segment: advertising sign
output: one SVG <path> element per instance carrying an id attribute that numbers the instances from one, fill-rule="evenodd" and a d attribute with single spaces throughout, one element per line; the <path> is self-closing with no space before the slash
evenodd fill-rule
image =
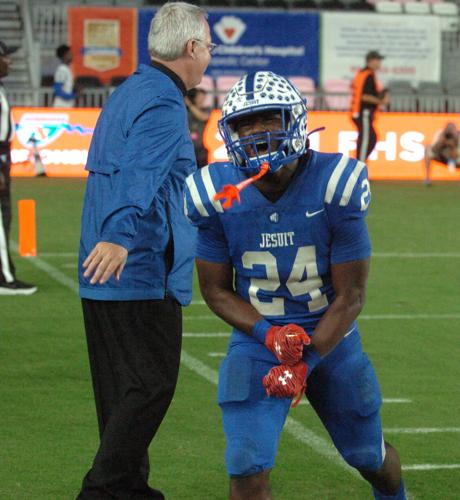
<path id="1" fill-rule="evenodd" d="M 13 108 L 13 118 L 16 125 L 16 132 L 14 136 L 11 149 L 12 159 L 12 166 L 11 175 L 16 176 L 35 176 L 43 173 L 51 177 L 83 177 L 87 175 L 84 169 L 92 136 L 100 109 L 61 109 L 39 108 Z"/>
<path id="2" fill-rule="evenodd" d="M 282 75 L 291 76 L 308 76 L 318 83 L 319 75 L 319 13 L 303 12 L 290 13 L 251 11 L 217 11 L 209 10 L 209 20 L 212 40 L 219 45 L 215 51 L 206 73 L 212 76 L 229 75 L 239 75 L 259 70 L 269 70 Z M 155 11 L 143 8 L 139 11 L 138 42 L 138 61 L 146 64 L 150 62 L 146 41 L 150 23 Z"/>
<path id="3" fill-rule="evenodd" d="M 443 128 L 447 122 L 455 121 L 460 129 L 460 115 L 436 114 L 382 113 L 377 116 L 376 124 L 379 140 L 373 152 L 367 162 L 369 169 L 369 177 L 374 180 L 422 180 L 424 176 L 424 157 L 426 145 L 430 144 L 437 131 Z M 326 130 L 310 135 L 311 148 L 318 151 L 327 152 L 341 152 L 349 156 L 356 157 L 356 149 L 357 131 L 346 112 L 331 112 L 311 111 L 308 115 L 308 126 L 309 130 L 324 126 Z M 225 161 L 227 157 L 226 150 L 217 128 L 217 122 L 221 114 L 219 110 L 213 110 L 205 130 L 204 143 L 209 152 L 209 162 L 216 161 Z M 460 180 L 460 170 L 454 173 L 448 172 L 447 168 L 433 161 L 433 166 L 431 178 L 435 180 Z"/>
<path id="4" fill-rule="evenodd" d="M 365 65 L 365 54 L 370 50 L 377 50 L 385 56 L 378 79 L 384 84 L 390 80 L 410 80 L 414 86 L 420 81 L 440 81 L 441 47 L 441 34 L 439 16 L 399 15 L 367 13 L 325 12 L 321 16 L 321 81 L 325 86 L 329 81 L 344 80 L 351 80 L 359 69 Z"/>
<path id="5" fill-rule="evenodd" d="M 100 110 L 91 109 L 13 108 L 13 115 L 16 125 L 16 131 L 12 145 L 12 176 L 31 176 L 40 175 L 42 166 L 47 176 L 60 177 L 85 177 L 86 173 L 84 169 L 93 132 Z M 424 158 L 425 148 L 439 130 L 443 129 L 447 122 L 454 121 L 460 129 L 460 116 L 449 114 L 382 113 L 377 116 L 376 124 L 379 140 L 367 163 L 371 180 L 422 180 L 424 176 Z M 350 156 L 355 156 L 357 132 L 347 112 L 335 112 L 309 111 L 308 116 L 308 124 L 309 130 L 324 126 L 326 130 L 310 135 L 311 148 L 323 152 L 334 152 L 339 151 Z M 204 141 L 209 153 L 209 162 L 227 160 L 226 150 L 217 128 L 217 122 L 221 114 L 219 110 L 213 110 L 204 133 Z M 444 166 L 433 161 L 432 180 L 460 180 L 460 171 L 452 173 Z"/>
<path id="6" fill-rule="evenodd" d="M 107 84 L 113 76 L 123 76 L 131 74 L 137 66 L 137 9 L 125 8 L 79 7 L 68 7 L 69 43 L 73 50 L 74 59 L 72 67 L 75 76 L 97 76 L 103 84 Z"/>

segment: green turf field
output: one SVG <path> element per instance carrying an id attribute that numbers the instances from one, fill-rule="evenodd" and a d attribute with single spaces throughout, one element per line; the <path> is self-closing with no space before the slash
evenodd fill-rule
<path id="1" fill-rule="evenodd" d="M 429 500 L 460 499 L 460 188 L 457 184 L 436 185 L 428 189 L 419 184 L 375 183 L 369 222 L 374 251 L 367 303 L 360 322 L 364 345 L 378 372 L 385 401 L 382 411 L 386 438 L 398 448 L 404 467 L 406 484 L 413 498 Z M 34 198 L 37 202 L 39 259 L 16 259 L 20 278 L 39 284 L 39 292 L 31 297 L 0 297 L 0 499 L 54 500 L 75 498 L 82 478 L 91 461 L 97 445 L 96 421 L 76 281 L 76 253 L 78 245 L 80 212 L 84 183 L 78 180 L 49 179 L 17 180 L 12 184 L 15 198 Z M 217 369 L 226 347 L 228 327 L 210 314 L 196 290 L 193 304 L 185 311 L 183 360 L 178 388 L 170 410 L 151 449 L 152 485 L 162 489 L 169 500 L 226 499 L 227 480 L 223 463 L 224 442 L 216 396 Z M 368 486 L 335 456 L 329 440 L 309 405 L 301 405 L 291 412 L 282 440 L 271 484 L 276 500 L 372 499 Z M 12 237 L 16 239 L 16 225 Z"/>

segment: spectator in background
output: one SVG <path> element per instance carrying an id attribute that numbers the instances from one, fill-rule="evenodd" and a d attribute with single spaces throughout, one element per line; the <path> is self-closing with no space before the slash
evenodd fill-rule
<path id="1" fill-rule="evenodd" d="M 460 168 L 460 133 L 455 123 L 450 122 L 441 130 L 436 133 L 433 139 L 432 144 L 427 147 L 425 153 L 425 185 L 431 185 L 430 172 L 431 161 L 434 160 L 447 165 L 449 172 L 455 172 L 457 168 Z"/>
<path id="2" fill-rule="evenodd" d="M 74 91 L 74 80 L 72 71 L 70 65 L 73 59 L 71 48 L 65 44 L 59 46 L 56 50 L 56 55 L 61 61 L 55 72 L 53 90 L 54 92 L 53 107 L 59 107 L 70 108 L 75 106 L 76 99 L 76 95 Z"/>
<path id="3" fill-rule="evenodd" d="M 11 258 L 9 246 L 9 235 L 12 217 L 11 200 L 11 182 L 10 178 L 11 156 L 11 141 L 14 134 L 14 125 L 9 104 L 3 84 L 0 81 L 0 295 L 28 295 L 32 294 L 37 290 L 36 286 L 17 280 L 15 274 L 15 268 Z M 0 41 L 0 79 L 8 75 L 11 64 L 11 54 L 15 53 L 18 48 L 9 47 L 4 43 Z"/>
<path id="4" fill-rule="evenodd" d="M 170 2 L 158 9 L 150 27 L 148 46 L 152 61 L 150 65 L 142 64 L 108 99 L 97 122 L 89 152 L 86 168 L 89 172 L 83 209 L 79 264 L 79 280 L 89 357 L 99 425 L 100 445 L 90 470 L 84 479 L 78 499 L 164 499 L 163 493 L 148 486 L 149 469 L 148 448 L 162 421 L 173 397 L 178 375 L 182 335 L 182 307 L 191 301 L 195 233 L 183 213 L 183 187 L 187 176 L 197 169 L 188 127 L 184 98 L 187 91 L 199 84 L 210 61 L 213 47 L 206 12 L 198 6 L 180 2 Z"/>
<path id="5" fill-rule="evenodd" d="M 185 101 L 188 111 L 188 115 L 189 127 L 194 147 L 198 167 L 202 167 L 208 164 L 208 152 L 203 143 L 203 135 L 204 129 L 209 118 L 210 112 L 204 105 L 207 93 L 204 89 L 200 88 L 190 89 L 186 97 Z"/>
<path id="6" fill-rule="evenodd" d="M 367 53 L 366 58 L 366 66 L 357 73 L 354 78 L 351 87 L 352 91 L 351 108 L 352 119 L 358 129 L 357 152 L 357 158 L 361 161 L 365 162 L 377 143 L 377 135 L 373 125 L 376 110 L 382 105 L 389 105 L 389 100 L 388 91 L 382 88 L 376 77 L 376 72 L 381 68 L 381 62 L 385 57 L 378 52 L 373 50 Z"/>

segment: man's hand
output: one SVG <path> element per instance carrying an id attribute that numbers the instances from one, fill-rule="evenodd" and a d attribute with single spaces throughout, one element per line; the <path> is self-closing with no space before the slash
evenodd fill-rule
<path id="1" fill-rule="evenodd" d="M 94 285 L 98 282 L 103 285 L 114 273 L 116 279 L 119 280 L 127 259 L 128 251 L 123 247 L 114 243 L 104 242 L 99 242 L 94 248 L 83 263 L 83 267 L 86 269 L 83 275 L 86 278 L 91 277 L 90 283 Z"/>
<path id="2" fill-rule="evenodd" d="M 268 331 L 265 340 L 265 345 L 277 358 L 281 364 L 292 366 L 296 364 L 301 360 L 303 352 L 303 347 L 310 344 L 310 338 L 306 333 L 303 328 L 295 324 L 289 324 L 282 327 L 278 326 L 272 326 Z"/>
<path id="3" fill-rule="evenodd" d="M 280 365 L 271 368 L 268 374 L 263 379 L 263 384 L 268 396 L 272 396 L 282 398 L 293 398 L 297 396 L 300 396 L 293 406 L 297 404 L 306 389 L 306 380 L 308 371 L 308 367 L 306 363 L 302 361 L 293 366 Z"/>

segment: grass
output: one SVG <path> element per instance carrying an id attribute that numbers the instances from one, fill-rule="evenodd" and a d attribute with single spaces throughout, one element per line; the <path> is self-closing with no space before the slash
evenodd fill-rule
<path id="1" fill-rule="evenodd" d="M 44 262 L 72 280 L 76 280 L 76 257 L 68 254 L 77 251 L 84 181 L 53 179 L 15 179 L 13 185 L 14 198 L 32 198 L 37 200 L 39 261 L 16 257 L 19 278 L 39 284 L 39 292 L 31 297 L 0 297 L 0 399 L 1 403 L 0 448 L 0 499 L 49 500 L 75 498 L 83 476 L 90 465 L 98 441 L 94 408 L 79 300 L 75 292 L 58 282 L 37 265 Z M 428 189 L 419 184 L 374 183 L 369 225 L 376 255 L 373 259 L 366 307 L 360 325 L 364 345 L 376 368 L 385 398 L 403 398 L 411 403 L 383 404 L 382 413 L 385 428 L 459 428 L 460 394 L 459 388 L 460 266 L 460 187 L 455 184 L 440 184 Z M 224 442 L 214 384 L 183 363 L 178 387 L 171 408 L 151 448 L 152 474 L 151 483 L 164 491 L 169 500 L 225 499 L 227 490 L 227 479 L 223 462 Z M 368 486 L 340 466 L 286 432 L 282 436 L 276 467 L 272 475 L 273 492 L 277 500 L 317 499 L 346 500 L 372 498 Z M 388 431 L 385 437 L 398 448 L 404 465 L 429 464 L 460 464 L 459 433 L 399 434 Z M 457 499 L 460 485 L 459 468 L 450 470 L 406 471 L 405 476 L 406 487 L 419 499 Z M 227 339 L 218 337 L 196 338 L 185 336 L 184 351 L 216 372 L 221 357 L 208 354 L 225 352 Z M 185 311 L 184 332 L 226 332 L 229 328 L 202 305 L 194 304 Z M 292 417 L 328 443 L 328 437 L 309 406 L 301 406 L 290 413 Z M 200 298 L 196 288 L 195 299 Z"/>

